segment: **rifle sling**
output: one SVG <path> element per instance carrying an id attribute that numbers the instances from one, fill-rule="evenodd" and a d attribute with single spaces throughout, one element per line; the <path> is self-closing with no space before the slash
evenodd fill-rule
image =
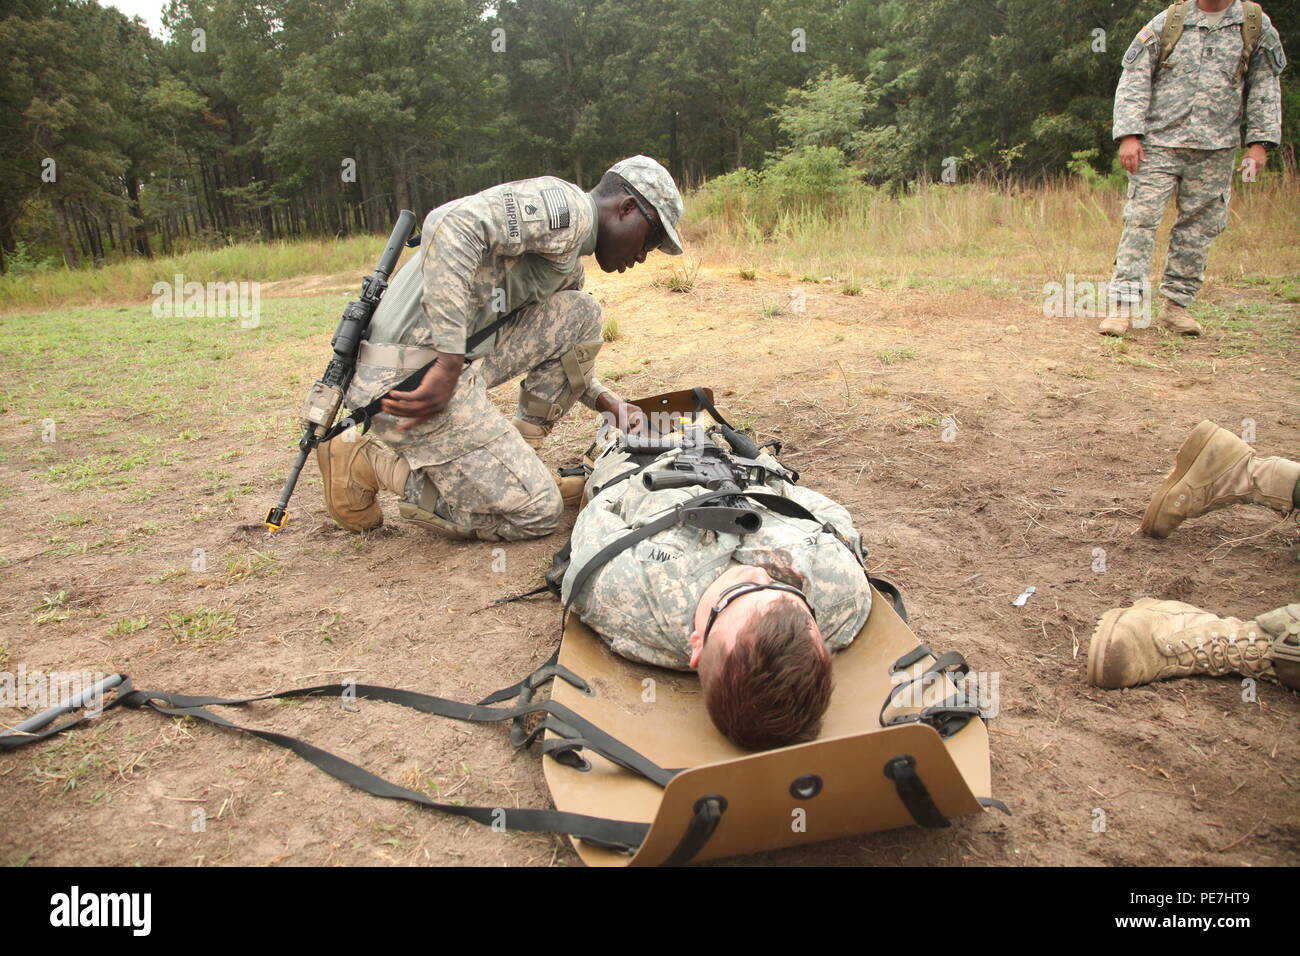
<path id="1" fill-rule="evenodd" d="M 419 387 L 425 374 L 438 361 L 434 359 L 408 375 L 399 382 L 358 409 L 351 410 L 349 415 L 332 426 L 320 440 L 320 444 L 328 441 L 350 428 L 355 427 L 364 432 L 368 427 L 373 416 L 381 411 L 381 404 L 394 391 L 410 391 Z M 467 338 L 465 344 L 465 354 L 469 353 L 484 341 L 517 316 L 519 309 L 505 315 Z"/>

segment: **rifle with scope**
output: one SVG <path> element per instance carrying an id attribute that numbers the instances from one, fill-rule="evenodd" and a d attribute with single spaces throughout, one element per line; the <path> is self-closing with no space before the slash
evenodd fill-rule
<path id="1" fill-rule="evenodd" d="M 668 469 L 641 472 L 643 486 L 652 491 L 674 488 L 702 487 L 710 491 L 733 493 L 703 503 L 698 507 L 684 509 L 682 519 L 685 524 L 705 529 L 738 534 L 754 533 L 762 527 L 762 513 L 742 492 L 751 485 L 762 486 L 773 470 L 755 459 L 762 450 L 753 440 L 725 424 L 713 425 L 733 451 L 729 453 L 713 441 L 709 431 L 692 417 L 682 416 L 679 427 L 666 436 L 654 438 L 625 434 L 619 448 L 633 455 L 661 454 L 676 450 L 680 453 L 670 461 Z"/>
<path id="2" fill-rule="evenodd" d="M 411 236 L 416 217 L 410 210 L 402 210 L 387 242 L 374 273 L 364 278 L 359 299 L 348 303 L 331 341 L 334 354 L 321 377 L 313 385 L 306 398 L 301 415 L 305 433 L 299 443 L 299 452 L 276 506 L 269 510 L 264 521 L 269 532 L 281 531 L 287 520 L 287 506 L 308 456 L 313 449 L 350 427 L 352 422 L 336 423 L 336 419 L 355 370 L 360 343 L 366 336 L 370 322 L 388 286 L 388 279 L 395 267 L 403 246 L 412 245 Z"/>

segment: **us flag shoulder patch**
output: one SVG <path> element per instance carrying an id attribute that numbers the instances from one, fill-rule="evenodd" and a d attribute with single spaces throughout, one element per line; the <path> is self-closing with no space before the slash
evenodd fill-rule
<path id="1" fill-rule="evenodd" d="M 1137 39 L 1144 45 L 1150 42 L 1155 36 L 1153 31 L 1148 27 L 1144 27 L 1138 32 Z"/>
<path id="2" fill-rule="evenodd" d="M 549 229 L 560 229 L 569 227 L 571 220 L 569 206 L 564 192 L 560 188 L 553 187 L 542 190 L 541 194 L 547 213 Z"/>

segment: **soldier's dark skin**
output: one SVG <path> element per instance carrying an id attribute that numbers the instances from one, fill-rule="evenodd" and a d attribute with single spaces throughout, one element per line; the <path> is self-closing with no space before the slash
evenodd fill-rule
<path id="1" fill-rule="evenodd" d="M 652 209 L 648 219 L 631 195 L 594 196 L 597 209 L 597 238 L 594 255 L 602 271 L 621 273 L 644 261 L 647 254 L 659 245 L 664 235 L 657 213 Z M 406 431 L 428 418 L 445 410 L 451 399 L 464 366 L 464 355 L 438 352 L 436 362 L 425 374 L 419 387 L 411 391 L 394 391 L 381 402 L 381 411 L 406 420 L 397 425 L 398 431 Z M 639 408 L 625 402 L 614 393 L 606 392 L 598 401 L 599 410 L 606 415 L 611 424 L 626 432 L 638 432 L 644 427 L 644 416 Z"/>

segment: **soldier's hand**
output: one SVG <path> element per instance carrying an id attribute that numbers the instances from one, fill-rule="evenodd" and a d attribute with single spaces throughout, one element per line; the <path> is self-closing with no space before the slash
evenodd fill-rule
<path id="1" fill-rule="evenodd" d="M 597 400 L 596 404 L 609 426 L 626 434 L 639 433 L 645 429 L 645 415 L 638 406 L 626 402 L 610 391 L 606 391 Z"/>
<path id="2" fill-rule="evenodd" d="M 1123 138 L 1120 145 L 1119 156 L 1121 164 L 1126 171 L 1131 174 L 1136 174 L 1141 164 L 1146 159 L 1141 138 L 1135 135 L 1131 135 Z"/>
<path id="3" fill-rule="evenodd" d="M 620 422 L 623 426 L 621 430 L 626 434 L 641 433 L 645 428 L 645 417 L 639 406 L 624 402 L 620 405 L 618 413 Z"/>
<path id="4" fill-rule="evenodd" d="M 1264 146 L 1256 144 L 1249 147 L 1243 156 L 1239 171 L 1244 182 L 1253 182 L 1264 170 L 1267 160 L 1267 151 Z"/>
<path id="5" fill-rule="evenodd" d="M 464 356 L 439 353 L 436 363 L 426 371 L 419 386 L 411 391 L 393 391 L 381 403 L 381 411 L 405 420 L 396 425 L 398 432 L 404 432 L 430 417 L 446 409 L 456 388 L 464 363 Z"/>

